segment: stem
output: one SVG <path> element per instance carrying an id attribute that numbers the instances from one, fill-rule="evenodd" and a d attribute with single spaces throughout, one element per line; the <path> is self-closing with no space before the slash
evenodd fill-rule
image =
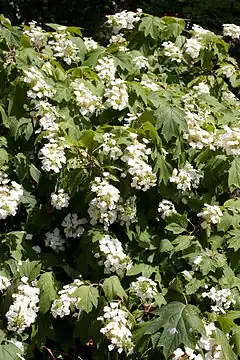
<path id="1" fill-rule="evenodd" d="M 51 360 L 56 360 L 56 359 L 51 350 L 45 346 L 43 346 L 44 350 L 45 348 L 51 357 L 53 359 Z"/>

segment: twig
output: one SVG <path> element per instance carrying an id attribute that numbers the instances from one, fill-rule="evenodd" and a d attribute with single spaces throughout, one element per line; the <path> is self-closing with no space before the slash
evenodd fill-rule
<path id="1" fill-rule="evenodd" d="M 42 347 L 47 350 L 47 351 L 50 355 L 52 359 L 52 360 L 56 360 L 56 359 L 51 350 L 45 346 Z"/>

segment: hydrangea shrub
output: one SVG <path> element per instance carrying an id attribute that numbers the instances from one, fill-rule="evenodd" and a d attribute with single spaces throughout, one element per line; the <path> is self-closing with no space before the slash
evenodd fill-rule
<path id="1" fill-rule="evenodd" d="M 170 17 L 159 18 L 142 13 L 140 9 L 136 13 L 124 11 L 107 17 L 106 28 L 110 36 L 104 46 L 82 36 L 80 28 L 48 24 L 49 31 L 43 29 L 34 22 L 20 28 L 12 26 L 7 18 L 1 17 L 0 40 L 1 83 L 0 104 L 0 242 L 1 254 L 0 281 L 1 302 L 0 359 L 8 360 L 29 359 L 90 359 L 113 359 L 236 360 L 240 354 L 239 300 L 240 282 L 240 103 L 237 97 L 240 84 L 240 73 L 236 59 L 230 57 L 228 41 L 240 36 L 240 28 L 232 24 L 223 25 L 223 37 L 195 25 L 186 31 L 184 20 Z"/>

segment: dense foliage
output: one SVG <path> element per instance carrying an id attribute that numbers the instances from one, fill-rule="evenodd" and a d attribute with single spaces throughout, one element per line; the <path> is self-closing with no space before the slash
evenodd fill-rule
<path id="1" fill-rule="evenodd" d="M 228 40 L 240 38 L 240 26 L 224 24 L 223 37 L 195 25 L 192 30 L 186 30 L 184 20 L 168 17 L 159 18 L 147 15 L 138 10 L 109 16 L 106 25 L 110 35 L 105 48 L 89 38 L 83 37 L 79 28 L 48 24 L 50 31 L 46 32 L 34 22 L 22 28 L 11 26 L 9 20 L 1 17 L 0 40 L 1 83 L 0 100 L 0 232 L 0 280 L 1 302 L 0 360 L 13 360 L 34 358 L 51 359 L 83 359 L 87 348 L 94 359 L 221 359 L 235 360 L 240 354 L 239 300 L 240 280 L 240 200 L 239 196 L 240 180 L 240 104 L 238 98 L 240 74 L 236 60 L 228 55 Z"/>

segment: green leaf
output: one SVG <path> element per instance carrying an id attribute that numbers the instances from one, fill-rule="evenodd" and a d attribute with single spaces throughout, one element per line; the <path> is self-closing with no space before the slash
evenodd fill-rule
<path id="1" fill-rule="evenodd" d="M 188 132 L 187 131 L 187 124 L 184 116 L 184 112 L 176 107 L 173 106 L 169 104 L 165 104 L 164 106 L 161 106 L 155 111 L 154 115 L 156 119 L 156 128 L 159 129 L 161 128 L 161 132 L 166 140 L 167 141 L 168 141 L 173 137 L 177 137 L 182 133 Z"/>
<path id="2" fill-rule="evenodd" d="M 2 105 L 0 105 L 0 111 L 2 122 L 3 125 L 7 128 L 9 128 L 9 123 L 7 115 Z"/>
<path id="3" fill-rule="evenodd" d="M 122 286 L 118 277 L 116 276 L 112 276 L 110 277 L 105 279 L 103 283 L 103 288 L 105 295 L 109 301 L 110 300 L 116 299 L 116 297 L 120 297 L 122 299 L 127 297 L 125 291 Z"/>
<path id="4" fill-rule="evenodd" d="M 183 345 L 194 349 L 196 345 L 197 339 L 194 334 L 195 333 L 205 334 L 204 326 L 200 317 L 199 316 L 199 310 L 195 306 L 191 305 L 186 305 L 182 303 L 178 302 L 173 302 L 161 307 L 156 313 L 159 317 L 152 321 L 145 333 L 152 335 L 160 332 L 164 328 L 156 344 L 156 347 L 163 347 L 163 353 L 167 359 L 182 343 Z"/>
<path id="5" fill-rule="evenodd" d="M 173 234 L 180 234 L 185 231 L 187 230 L 179 225 L 180 224 L 174 223 L 172 223 L 168 225 L 164 228 L 167 230 L 173 232 Z"/>
<path id="6" fill-rule="evenodd" d="M 240 319 L 240 311 L 230 311 L 225 314 L 219 315 L 218 317 L 218 321 L 220 325 L 222 330 L 226 333 L 229 333 L 233 328 L 237 327 L 237 324 L 233 322 L 235 321 L 233 320 Z"/>
<path id="7" fill-rule="evenodd" d="M 28 277 L 30 281 L 32 281 L 36 279 L 40 274 L 41 268 L 41 263 L 38 261 L 31 261 L 27 259 L 27 260 L 22 263 L 23 264 L 19 266 L 19 273 L 21 277 L 25 277 L 24 276 Z"/>
<path id="8" fill-rule="evenodd" d="M 20 355 L 22 354 L 22 350 L 18 348 L 18 347 L 11 343 L 5 343 L 7 344 L 0 345 L 0 359 L 3 360 L 18 360 L 20 359 L 18 355 L 19 353 Z"/>
<path id="9" fill-rule="evenodd" d="M 232 230 L 228 232 L 230 233 L 229 234 L 233 236 L 229 238 L 228 238 L 227 242 L 228 244 L 228 248 L 232 248 L 236 251 L 240 249 L 240 230 Z"/>
<path id="10" fill-rule="evenodd" d="M 40 180 L 41 176 L 41 171 L 38 170 L 34 164 L 31 164 L 30 168 L 29 169 L 30 174 L 33 180 L 38 184 Z"/>
<path id="11" fill-rule="evenodd" d="M 192 242 L 192 241 L 194 238 L 194 236 L 182 235 L 183 236 L 178 236 L 172 243 L 172 244 L 177 245 L 174 250 L 176 252 L 178 252 L 186 249 L 191 246 Z"/>
<path id="12" fill-rule="evenodd" d="M 148 16 L 143 18 L 139 26 L 139 31 L 143 32 L 146 37 L 149 35 L 155 40 L 156 40 L 159 38 L 160 38 L 161 31 L 165 26 L 164 22 L 159 18 L 157 17 L 152 16 Z"/>
<path id="13" fill-rule="evenodd" d="M 231 166 L 229 170 L 228 183 L 230 190 L 232 186 L 234 186 L 238 188 L 240 188 L 240 158 L 237 157 L 232 161 Z"/>
<path id="14" fill-rule="evenodd" d="M 13 231 L 5 235 L 6 237 L 6 243 L 10 250 L 10 253 L 13 259 L 20 261 L 22 257 L 23 248 L 22 243 L 23 238 L 24 236 L 24 232 L 22 231 Z"/>
<path id="15" fill-rule="evenodd" d="M 2 148 L 0 148 L 0 166 L 4 165 L 3 164 L 8 162 L 8 154 L 6 150 Z"/>
<path id="16" fill-rule="evenodd" d="M 221 345 L 221 355 L 219 360 L 237 360 L 238 358 L 236 354 L 233 351 L 230 345 L 228 340 L 225 335 L 221 330 L 217 328 L 215 331 L 216 335 L 216 341 L 218 345 Z"/>
<path id="17" fill-rule="evenodd" d="M 75 296 L 80 297 L 80 301 L 78 303 L 78 307 L 79 309 L 83 308 L 86 312 L 87 313 L 91 312 L 93 307 L 97 307 L 98 305 L 99 292 L 98 291 L 95 287 L 91 286 L 87 286 L 83 285 L 84 286 L 80 286 L 74 293 Z"/>
<path id="18" fill-rule="evenodd" d="M 53 277 L 53 272 L 47 272 L 43 274 L 42 274 L 38 282 L 38 286 L 40 289 L 40 304 L 39 302 L 40 308 L 40 312 L 45 314 L 50 308 L 52 303 L 57 297 L 57 293 L 54 276 Z"/>

